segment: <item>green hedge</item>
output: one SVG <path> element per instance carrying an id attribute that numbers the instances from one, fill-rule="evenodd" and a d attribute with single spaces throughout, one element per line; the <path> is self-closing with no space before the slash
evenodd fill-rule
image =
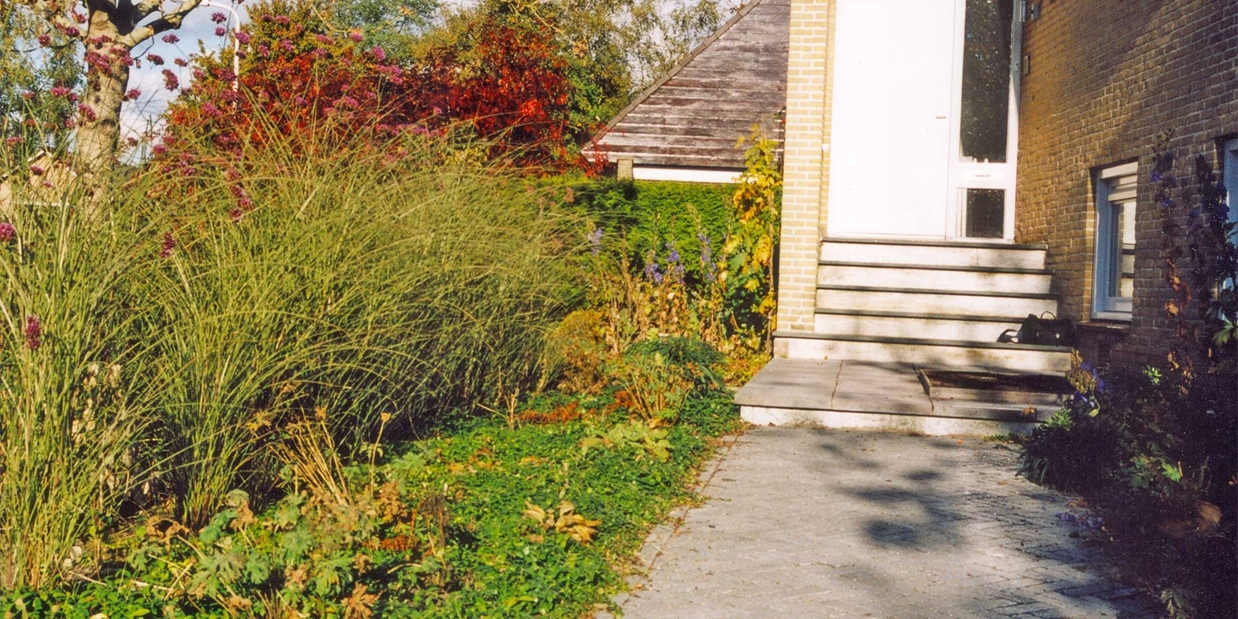
<path id="1" fill-rule="evenodd" d="M 722 244 L 734 224 L 735 212 L 732 200 L 735 189 L 734 184 L 713 184 L 659 181 L 620 181 L 609 179 L 578 187 L 578 200 L 588 215 L 603 230 L 604 238 L 626 237 L 631 254 L 642 257 L 652 251 L 664 257 L 672 247 L 685 257 L 684 264 L 690 278 L 700 277 L 701 234 L 705 235 L 712 245 L 714 257 L 718 255 Z"/>

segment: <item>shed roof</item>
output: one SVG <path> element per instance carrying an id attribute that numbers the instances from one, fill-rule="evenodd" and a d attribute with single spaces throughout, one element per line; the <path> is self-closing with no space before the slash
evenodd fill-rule
<path id="1" fill-rule="evenodd" d="M 756 0 L 746 5 L 667 74 L 620 112 L 585 152 L 604 152 L 611 162 L 630 157 L 636 165 L 739 169 L 744 167 L 744 151 L 735 147 L 738 138 L 750 135 L 753 123 L 762 123 L 768 135 L 782 143 L 782 126 L 778 118 L 785 107 L 789 32 L 790 0 Z"/>

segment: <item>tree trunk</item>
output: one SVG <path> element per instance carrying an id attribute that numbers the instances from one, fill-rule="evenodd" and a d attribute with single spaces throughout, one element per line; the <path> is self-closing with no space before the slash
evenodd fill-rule
<path id="1" fill-rule="evenodd" d="M 129 76 L 128 54 L 130 50 L 111 42 L 119 38 L 116 29 L 100 11 L 92 15 L 88 40 L 105 42 L 101 44 L 88 42 L 86 87 L 77 116 L 75 167 L 86 173 L 99 173 L 109 171 L 116 162 L 119 150 L 121 109 Z M 99 54 L 92 60 L 91 53 Z"/>

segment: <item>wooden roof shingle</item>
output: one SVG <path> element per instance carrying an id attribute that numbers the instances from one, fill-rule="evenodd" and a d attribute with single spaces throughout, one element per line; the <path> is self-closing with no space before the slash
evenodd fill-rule
<path id="1" fill-rule="evenodd" d="M 603 152 L 612 163 L 630 157 L 636 165 L 734 169 L 744 169 L 744 150 L 735 147 L 738 138 L 749 136 L 753 123 L 761 123 L 767 134 L 782 143 L 781 112 L 785 109 L 789 28 L 790 0 L 756 0 L 746 5 L 667 74 L 641 94 L 600 132 L 585 152 Z"/>

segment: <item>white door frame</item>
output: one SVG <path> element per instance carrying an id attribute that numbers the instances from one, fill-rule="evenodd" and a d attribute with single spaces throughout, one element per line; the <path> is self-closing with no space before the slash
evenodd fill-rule
<path id="1" fill-rule="evenodd" d="M 1008 90 L 1007 143 L 1007 161 L 1003 163 L 973 163 L 961 161 L 962 88 L 966 10 L 966 0 L 955 0 L 954 63 L 952 75 L 952 94 L 948 164 L 948 186 L 946 194 L 946 227 L 948 240 L 965 239 L 965 189 L 1000 189 L 1005 191 L 1003 240 L 1009 242 L 1014 239 L 1018 147 L 1019 85 L 1021 74 L 1022 14 L 1019 0 L 1005 0 L 1012 3 L 1010 82 Z"/>

